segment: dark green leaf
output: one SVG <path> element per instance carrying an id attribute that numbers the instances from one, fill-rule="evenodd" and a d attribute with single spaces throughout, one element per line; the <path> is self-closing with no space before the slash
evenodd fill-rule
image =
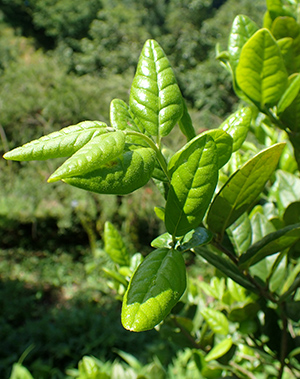
<path id="1" fill-rule="evenodd" d="M 290 84 L 284 93 L 279 101 L 277 108 L 277 113 L 279 114 L 283 112 L 286 108 L 290 106 L 297 96 L 299 92 L 300 88 L 300 75 L 298 74 L 293 77 L 293 79 L 290 83 Z"/>
<path id="2" fill-rule="evenodd" d="M 152 329 L 165 318 L 180 298 L 185 290 L 186 286 L 186 272 L 184 260 L 180 252 L 172 249 L 162 248 L 155 251 L 148 255 L 132 276 L 129 286 L 124 296 L 122 310 L 122 324 L 126 329 L 137 332 Z"/>

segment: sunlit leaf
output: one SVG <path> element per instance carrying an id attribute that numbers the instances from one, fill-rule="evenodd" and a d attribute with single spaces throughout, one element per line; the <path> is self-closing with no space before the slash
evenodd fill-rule
<path id="1" fill-rule="evenodd" d="M 227 353 L 230 349 L 231 348 L 233 343 L 231 338 L 230 337 L 223 340 L 213 347 L 206 356 L 205 359 L 206 362 L 217 359 L 221 357 Z"/>
<path id="2" fill-rule="evenodd" d="M 129 254 L 123 240 L 121 236 L 113 224 L 107 221 L 104 226 L 104 232 L 103 236 L 104 242 L 104 248 L 106 252 L 114 262 L 120 265 L 125 266 L 129 266 L 130 261 Z"/>
<path id="3" fill-rule="evenodd" d="M 218 333 L 223 335 L 227 335 L 229 331 L 229 323 L 225 315 L 221 312 L 217 310 L 210 308 L 206 308 L 201 311 L 201 314 L 207 323 L 214 333 Z"/>

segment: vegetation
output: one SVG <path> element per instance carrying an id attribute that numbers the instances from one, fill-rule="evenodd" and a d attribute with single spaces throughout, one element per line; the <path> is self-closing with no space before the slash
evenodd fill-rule
<path id="1" fill-rule="evenodd" d="M 30 370 L 35 377 L 115 378 L 119 377 L 206 378 L 296 378 L 299 374 L 299 200 L 298 82 L 298 38 L 300 28 L 295 17 L 297 4 L 293 1 L 268 1 L 262 30 L 247 16 L 236 16 L 229 34 L 228 52 L 218 49 L 218 58 L 227 69 L 222 90 L 210 51 L 221 28 L 217 19 L 233 8 L 233 2 L 182 2 L 180 12 L 173 2 L 152 3 L 148 18 L 144 12 L 149 4 L 129 2 L 125 11 L 123 2 L 93 2 L 82 12 L 80 3 L 71 5 L 67 1 L 46 7 L 39 0 L 21 5 L 19 12 L 26 15 L 22 30 L 31 40 L 16 36 L 15 46 L 23 55 L 25 74 L 31 79 L 23 86 L 21 70 L 15 86 L 12 72 L 20 63 L 20 58 L 8 51 L 2 66 L 2 78 L 13 97 L 16 88 L 24 89 L 26 109 L 21 98 L 14 111 L 4 117 L 1 134 L 3 146 L 20 144 L 42 133 L 48 135 L 4 154 L 6 159 L 24 161 L 58 158 L 61 165 L 56 171 L 53 164 L 3 164 L 3 174 L 16 182 L 13 191 L 3 188 L 2 234 L 6 244 L 1 265 L 3 308 L 9 317 L 2 319 L 4 336 L 3 372 L 6 377 L 12 364 L 24 352 L 18 363 L 14 363 L 11 378 L 32 378 L 23 364 L 31 357 Z M 110 116 L 98 112 L 96 100 L 86 88 L 86 106 L 78 107 L 85 82 L 96 90 L 101 82 L 108 92 L 117 79 L 121 84 L 121 98 L 110 101 Z M 139 29 L 138 37 L 159 37 L 175 62 L 175 72 L 189 106 L 198 107 L 198 113 L 188 110 L 164 50 L 154 39 L 147 40 L 141 53 L 127 104 L 126 87 L 133 72 L 136 33 L 129 34 Z M 208 89 L 221 89 L 206 98 L 194 89 L 198 72 L 213 71 Z M 14 246 L 15 227 L 21 224 L 38 225 L 32 231 L 40 245 L 32 248 L 23 225 L 19 234 L 21 249 Z M 93 193 L 57 184 L 41 193 L 37 178 L 46 178 L 50 170 L 55 170 L 48 182 L 62 181 Z M 221 97 L 231 79 L 235 93 L 249 106 L 237 105 L 233 94 Z M 203 131 L 214 118 L 206 110 L 226 119 L 219 127 Z M 32 86 L 34 63 L 40 62 L 40 87 Z M 99 121 L 86 121 L 76 124 L 75 119 L 88 113 L 90 107 Z M 69 17 L 69 30 L 58 16 L 54 22 L 46 22 L 56 13 L 63 16 L 63 9 Z M 20 333 L 23 337 L 18 356 L 12 354 L 11 348 Z M 139 333 L 123 332 L 116 318 L 122 298 L 122 323 L 125 328 Z M 7 21 L 16 2 L 2 2 Z M 9 301 L 11 292 L 20 291 L 21 307 Z M 207 122 L 199 135 L 193 126 L 201 119 Z M 113 36 L 110 28 L 115 22 L 120 25 L 120 36 Z M 173 20 L 183 22 L 178 36 L 172 28 Z M 69 122 L 75 124 L 53 133 L 53 127 Z M 24 187 L 31 188 L 24 210 Z M 29 343 L 37 333 L 39 342 L 37 348 Z M 43 27 L 43 38 L 34 38 L 38 29 Z M 34 44 L 41 46 L 49 52 L 35 51 Z M 32 318 L 21 322 L 27 309 Z M 157 219 L 149 215 L 154 204 Z M 206 30 L 210 37 L 203 42 L 202 35 Z M 49 101 L 48 93 L 61 102 Z M 78 17 L 86 20 L 77 28 Z M 194 33 L 184 33 L 186 24 Z M 73 243 L 62 244 L 73 235 Z M 148 239 L 154 249 L 145 248 Z M 87 238 L 92 254 L 86 251 Z M 19 125 L 31 126 L 23 132 Z M 105 52 L 100 60 L 99 47 Z M 151 177 L 156 186 L 147 184 Z M 91 18 L 97 8 L 97 19 Z M 96 195 L 92 192 L 114 196 Z"/>

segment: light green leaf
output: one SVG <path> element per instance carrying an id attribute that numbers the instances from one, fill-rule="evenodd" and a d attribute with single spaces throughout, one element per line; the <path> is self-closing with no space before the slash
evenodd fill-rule
<path id="1" fill-rule="evenodd" d="M 214 141 L 216 145 L 217 151 L 218 165 L 218 169 L 222 168 L 228 161 L 231 157 L 232 151 L 233 140 L 229 133 L 221 129 L 211 129 L 213 130 L 206 131 L 201 134 L 202 136 L 204 135 L 208 135 L 213 138 Z"/>
<path id="2" fill-rule="evenodd" d="M 298 24 L 294 18 L 285 16 L 286 17 L 277 17 L 274 21 L 272 25 L 271 31 L 275 39 L 278 40 L 287 37 L 291 37 L 289 38 L 295 39 L 299 34 L 300 29 Z"/>
<path id="3" fill-rule="evenodd" d="M 249 290 L 253 292 L 257 292 L 257 288 L 252 285 L 244 274 L 231 262 L 226 258 L 225 258 L 220 255 L 202 248 L 197 247 L 192 250 L 197 254 L 203 257 L 207 262 L 211 264 L 223 273 L 227 277 L 229 277 L 242 286 Z"/>
<path id="4" fill-rule="evenodd" d="M 253 205 L 268 180 L 277 166 L 280 156 L 285 145 L 284 143 L 280 143 L 264 150 L 255 156 L 231 176 L 216 196 L 208 212 L 207 223 L 211 231 L 218 233 L 222 235 L 227 227 L 228 227 Z"/>
<path id="5" fill-rule="evenodd" d="M 293 77 L 293 79 L 290 83 L 290 84 L 284 93 L 279 101 L 277 108 L 277 114 L 279 114 L 283 112 L 286 108 L 290 106 L 295 99 L 299 92 L 300 88 L 300 75 L 298 74 Z"/>
<path id="6" fill-rule="evenodd" d="M 70 177 L 82 175 L 97 169 L 121 155 L 125 147 L 125 134 L 121 131 L 115 131 L 117 132 L 106 133 L 95 137 L 86 144 L 66 161 L 52 174 L 48 180 L 48 182 L 53 182 Z"/>
<path id="7" fill-rule="evenodd" d="M 130 110 L 129 106 L 122 100 L 118 99 L 113 99 L 110 105 L 110 118 L 111 126 L 116 129 L 120 130 L 124 130 L 129 129 L 138 132 L 144 132 L 144 130 L 142 126 L 141 125 L 137 126 L 138 120 L 133 118 L 135 117 L 134 116 Z"/>
<path id="8" fill-rule="evenodd" d="M 166 317 L 185 291 L 186 285 L 186 272 L 185 265 L 181 252 L 172 249 L 162 248 L 154 251 L 148 255 L 132 276 L 127 290 L 124 296 L 122 310 L 122 323 L 125 329 L 138 332 L 152 329 Z"/>
<path id="9" fill-rule="evenodd" d="M 267 8 L 271 18 L 274 20 L 278 17 L 283 16 L 289 15 L 289 11 L 285 6 L 284 8 L 282 0 L 266 0 Z"/>
<path id="10" fill-rule="evenodd" d="M 165 221 L 167 231 L 171 234 L 177 236 L 181 236 L 198 226 L 201 222 L 212 197 L 217 183 L 218 175 L 217 158 L 216 145 L 213 139 L 207 135 L 203 135 L 195 138 L 189 142 L 171 158 L 169 165 L 169 170 L 172 176 L 166 204 Z"/>
<path id="11" fill-rule="evenodd" d="M 210 283 L 205 283 L 207 282 L 201 281 L 199 284 L 200 287 L 206 294 L 207 295 L 219 300 L 221 300 L 223 296 L 225 288 L 225 279 L 223 278 L 213 277 L 210 281 Z"/>
<path id="12" fill-rule="evenodd" d="M 176 248 L 180 251 L 186 251 L 198 246 L 202 246 L 209 243 L 212 239 L 213 237 L 212 233 L 208 230 L 202 227 L 197 228 L 190 231 L 179 241 L 179 246 Z"/>
<path id="13" fill-rule="evenodd" d="M 232 69 L 233 73 L 235 73 L 236 68 L 238 64 L 240 57 L 241 51 L 244 45 L 249 39 L 258 29 L 257 25 L 248 17 L 244 15 L 239 15 L 235 17 L 232 25 L 231 32 L 229 38 L 228 46 L 228 50 L 230 57 L 230 62 Z"/>
<path id="14" fill-rule="evenodd" d="M 153 40 L 147 40 L 142 51 L 135 76 L 132 85 L 130 95 L 130 108 L 143 125 L 147 132 L 151 135 L 156 136 L 158 135 L 162 137 L 168 135 L 177 122 L 181 119 L 183 111 L 183 104 L 181 92 L 177 84 L 175 76 L 168 60 L 164 52 L 158 43 Z"/>
<path id="15" fill-rule="evenodd" d="M 29 372 L 27 368 L 26 368 L 20 363 L 14 363 L 13 366 L 10 378 L 8 379 L 34 379 L 30 372 Z"/>
<path id="16" fill-rule="evenodd" d="M 228 117 L 220 126 L 220 128 L 227 132 L 233 139 L 232 153 L 236 151 L 241 147 L 247 136 L 251 123 L 252 116 L 252 112 L 250 108 L 244 108 L 239 110 L 233 114 Z"/>
<path id="17" fill-rule="evenodd" d="M 113 194 L 124 195 L 134 191 L 139 188 L 145 185 L 151 177 L 154 167 L 156 158 L 156 154 L 152 148 L 140 148 L 134 149 L 131 147 L 129 148 L 133 150 L 126 151 L 123 155 L 108 163 L 102 167 L 96 170 L 83 175 L 70 178 L 62 179 L 66 183 L 83 189 L 88 191 L 105 194 Z"/>
<path id="18" fill-rule="evenodd" d="M 130 260 L 129 254 L 121 236 L 113 224 L 107 221 L 104 226 L 104 232 L 103 236 L 104 242 L 104 248 L 106 252 L 114 262 L 122 266 L 129 266 Z"/>
<path id="19" fill-rule="evenodd" d="M 225 315 L 221 312 L 211 308 L 205 308 L 200 312 L 203 317 L 213 332 L 218 334 L 227 335 L 229 332 L 229 323 Z"/>
<path id="20" fill-rule="evenodd" d="M 251 243 L 252 238 L 252 234 L 250 221 L 248 216 L 247 213 L 243 213 L 227 230 L 227 233 L 237 255 L 241 255 L 243 253 L 247 250 Z"/>
<path id="21" fill-rule="evenodd" d="M 289 86 L 286 92 L 291 88 L 291 95 L 287 97 L 287 101 L 284 99 L 279 100 L 285 103 L 281 104 L 277 104 L 284 110 L 282 112 L 278 112 L 280 120 L 286 125 L 293 131 L 297 131 L 300 129 L 299 125 L 300 119 L 300 92 L 298 88 L 299 82 L 298 84 L 298 79 L 300 75 L 292 74 L 289 79 Z M 290 102 L 290 98 L 292 101 Z"/>
<path id="22" fill-rule="evenodd" d="M 259 241 L 268 234 L 269 234 L 276 231 L 275 227 L 274 226 L 271 221 L 268 220 L 266 216 L 262 213 L 258 212 L 255 212 L 251 218 L 252 239 L 252 244 L 253 244 Z"/>
<path id="23" fill-rule="evenodd" d="M 26 161 L 35 160 L 44 160 L 53 158 L 66 157 L 70 156 L 80 149 L 92 139 L 106 132 L 107 125 L 102 122 L 94 121 L 87 121 L 61 129 L 61 130 L 42 137 L 38 140 L 34 140 L 5 154 L 3 158 L 10 160 Z"/>
<path id="24" fill-rule="evenodd" d="M 164 233 L 156 238 L 151 242 L 151 246 L 155 248 L 163 248 L 163 247 L 167 248 L 171 248 L 173 244 L 173 240 L 172 236 L 168 233 Z"/>
<path id="25" fill-rule="evenodd" d="M 244 302 L 246 299 L 246 293 L 245 288 L 241 286 L 231 279 L 229 278 L 227 278 L 227 286 L 231 296 L 235 301 L 240 302 Z"/>
<path id="26" fill-rule="evenodd" d="M 272 273 L 271 278 L 269 284 L 270 291 L 274 292 L 278 290 L 280 292 L 284 284 L 286 276 L 287 266 L 287 256 L 283 254 L 280 255 L 282 256 L 276 257 L 281 260 L 279 262 L 275 261 L 275 265 L 272 268 Z"/>
<path id="27" fill-rule="evenodd" d="M 213 347 L 206 356 L 205 359 L 206 362 L 217 359 L 221 357 L 227 353 L 230 349 L 231 348 L 233 343 L 231 338 L 230 337 L 223 340 Z"/>
<path id="28" fill-rule="evenodd" d="M 123 285 L 126 289 L 128 285 L 128 283 L 123 275 L 116 271 L 108 269 L 109 268 L 103 267 L 102 269 L 107 276 L 111 278 L 115 281 Z"/>
<path id="29" fill-rule="evenodd" d="M 165 209 L 162 207 L 154 207 L 154 210 L 156 215 L 160 220 L 164 221 L 165 217 Z"/>
<path id="30" fill-rule="evenodd" d="M 293 72 L 293 67 L 292 69 L 293 64 L 291 64 L 294 59 L 293 58 L 293 39 L 289 37 L 285 37 L 287 38 L 284 38 L 277 40 L 277 43 L 280 49 L 285 65 L 289 74 Z"/>
<path id="31" fill-rule="evenodd" d="M 241 267 L 247 267 L 251 266 L 265 258 L 265 257 L 282 251 L 290 247 L 300 239 L 300 223 L 292 225 L 290 225 L 284 228 L 269 234 L 259 241 L 254 244 L 248 249 L 246 253 L 241 256 L 239 260 Z"/>
<path id="32" fill-rule="evenodd" d="M 238 65 L 236 71 L 237 84 L 246 95 L 261 109 L 267 106 L 272 106 L 276 105 L 287 86 L 288 82 L 288 76 L 279 47 L 273 37 L 267 29 L 261 29 L 254 34 L 243 47 Z"/>

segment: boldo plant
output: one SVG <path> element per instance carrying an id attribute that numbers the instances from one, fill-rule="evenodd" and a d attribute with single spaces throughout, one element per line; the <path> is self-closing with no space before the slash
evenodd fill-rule
<path id="1" fill-rule="evenodd" d="M 229 117 L 217 128 L 196 135 L 188 110 L 167 57 L 157 41 L 147 40 L 142 50 L 130 93 L 129 104 L 115 98 L 110 104 L 110 126 L 98 121 L 85 121 L 32 141 L 5 154 L 4 159 L 23 161 L 68 158 L 49 178 L 50 183 L 60 180 L 70 185 L 95 193 L 126 195 L 144 186 L 152 178 L 165 200 L 165 206 L 155 208 L 156 215 L 164 221 L 166 232 L 151 242 L 153 250 L 134 270 L 129 282 L 121 273 L 129 273 L 130 260 L 120 238 L 111 224 L 106 224 L 104 239 L 108 254 L 122 270 L 109 273 L 126 286 L 122 308 L 122 324 L 126 329 L 137 332 L 152 329 L 166 318 L 185 292 L 187 284 L 184 256 L 187 251 L 198 255 L 215 267 L 227 280 L 233 299 L 231 303 L 219 296 L 226 305 L 216 310 L 210 307 L 202 311 L 202 318 L 213 331 L 222 335 L 207 361 L 219 358 L 238 344 L 228 335 L 230 331 L 226 314 L 234 300 L 243 301 L 243 315 L 248 307 L 254 309 L 253 320 L 263 326 L 263 317 L 255 318 L 258 310 L 265 316 L 272 311 L 277 317 L 275 321 L 281 333 L 281 343 L 270 356 L 279 362 L 278 378 L 282 377 L 285 365 L 292 370 L 298 351 L 296 347 L 295 315 L 300 308 L 297 293 L 300 283 L 300 268 L 295 247 L 300 238 L 300 217 L 295 217 L 288 207 L 295 207 L 300 215 L 299 205 L 300 195 L 296 185 L 300 184 L 295 166 L 293 171 L 278 170 L 286 161 L 286 156 L 294 163 L 290 147 L 272 126 L 282 126 L 289 108 L 298 106 L 300 82 L 296 73 L 289 79 L 286 65 L 290 62 L 284 46 L 293 46 L 293 37 L 287 37 L 279 44 L 267 28 L 257 32 L 257 27 L 244 16 L 239 16 L 233 27 L 229 43 L 229 52 L 218 55 L 233 73 L 235 89 L 242 98 L 251 101 L 251 107 L 242 107 Z M 264 120 L 256 127 L 263 130 L 265 142 L 269 132 L 274 138 L 263 144 L 244 143 L 249 132 L 253 127 L 253 103 L 269 121 Z M 186 142 L 176 153 L 164 146 L 164 138 L 168 136 L 177 123 Z M 265 347 L 256 333 L 254 347 L 263 351 Z M 300 147 L 291 136 L 293 129 L 286 125 L 285 129 L 296 149 Z M 295 24 L 291 16 L 284 16 L 283 20 Z M 270 10 L 268 19 L 270 23 L 276 13 Z M 280 188 L 291 189 L 292 194 L 281 192 Z M 270 353 L 271 347 L 266 347 L 265 354 Z M 291 111 L 289 121 L 295 112 Z"/>

